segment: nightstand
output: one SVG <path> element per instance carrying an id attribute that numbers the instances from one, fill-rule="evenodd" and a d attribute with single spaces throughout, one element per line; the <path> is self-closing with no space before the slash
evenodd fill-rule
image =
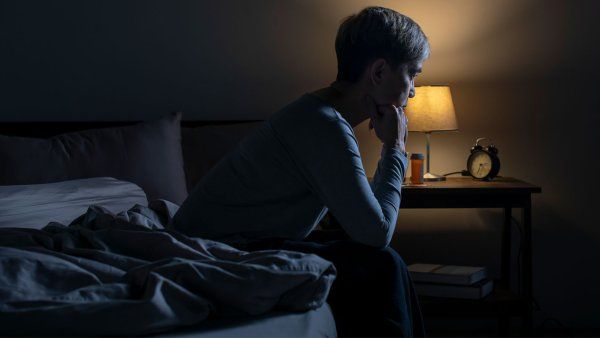
<path id="1" fill-rule="evenodd" d="M 531 194 L 541 192 L 541 187 L 510 177 L 498 177 L 491 181 L 482 181 L 466 177 L 447 177 L 447 181 L 427 182 L 422 185 L 403 185 L 401 209 L 440 208 L 502 208 L 504 219 L 501 242 L 501 277 L 495 281 L 494 292 L 482 300 L 467 300 L 427 297 L 420 297 L 422 309 L 424 316 L 493 316 L 499 319 L 500 335 L 507 335 L 510 317 L 522 317 L 524 326 L 524 334 L 530 335 L 533 329 L 532 288 L 532 235 Z M 510 290 L 511 221 L 513 208 L 520 208 L 522 213 L 522 270 L 520 274 L 521 292 L 517 293 Z"/>

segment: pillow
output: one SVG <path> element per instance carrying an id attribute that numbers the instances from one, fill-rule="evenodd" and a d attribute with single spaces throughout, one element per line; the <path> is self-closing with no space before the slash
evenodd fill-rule
<path id="1" fill-rule="evenodd" d="M 145 191 L 149 199 L 165 199 L 180 205 L 187 196 L 181 144 L 181 132 L 180 127 L 181 113 L 174 113 L 154 121 L 145 122 L 130 126 L 96 129 L 66 133 L 46 139 L 0 136 L 0 185 L 40 184 L 84 178 L 99 177 L 111 177 L 135 183 Z"/>
<path id="2" fill-rule="evenodd" d="M 211 125 L 193 128 L 182 128 L 182 146 L 184 161 L 185 174 L 187 182 L 187 188 L 190 192 L 198 181 L 222 158 L 230 151 L 246 136 L 264 122 L 262 120 L 257 122 L 249 122 L 221 125 Z"/>
<path id="3" fill-rule="evenodd" d="M 31 185 L 0 186 L 0 227 L 20 227 L 40 229 L 52 221 L 58 222 L 67 225 L 73 220 L 87 211 L 88 207 L 93 204 L 100 205 L 115 213 L 127 210 L 136 204 L 147 206 L 147 197 L 143 190 L 138 186 L 132 183 L 118 180 L 108 177 L 83 179 L 52 183 Z"/>

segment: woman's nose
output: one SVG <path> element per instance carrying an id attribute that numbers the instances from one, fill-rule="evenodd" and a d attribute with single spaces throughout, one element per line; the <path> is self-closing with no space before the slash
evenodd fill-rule
<path id="1" fill-rule="evenodd" d="M 415 95 L 415 93 L 414 80 L 411 80 L 411 83 L 409 93 L 409 98 L 413 98 Z"/>

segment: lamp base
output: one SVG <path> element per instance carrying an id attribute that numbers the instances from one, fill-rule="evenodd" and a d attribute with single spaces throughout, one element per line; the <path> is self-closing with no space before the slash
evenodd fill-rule
<path id="1" fill-rule="evenodd" d="M 429 173 L 425 173 L 423 177 L 423 181 L 445 181 L 447 177 L 443 176 L 434 174 L 427 172 Z"/>

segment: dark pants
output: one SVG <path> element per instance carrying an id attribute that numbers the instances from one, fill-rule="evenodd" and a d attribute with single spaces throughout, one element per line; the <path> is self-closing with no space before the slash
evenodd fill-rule
<path id="1" fill-rule="evenodd" d="M 304 241 L 297 241 L 275 238 L 253 242 L 239 248 L 246 251 L 253 251 L 267 249 L 281 249 L 315 254 L 332 262 L 338 271 L 327 300 L 332 309 L 339 337 L 364 336 L 395 337 L 425 337 L 425 332 L 420 308 L 413 284 L 404 262 L 398 253 L 392 248 L 378 249 L 353 241 L 341 230 L 314 230 Z"/>

